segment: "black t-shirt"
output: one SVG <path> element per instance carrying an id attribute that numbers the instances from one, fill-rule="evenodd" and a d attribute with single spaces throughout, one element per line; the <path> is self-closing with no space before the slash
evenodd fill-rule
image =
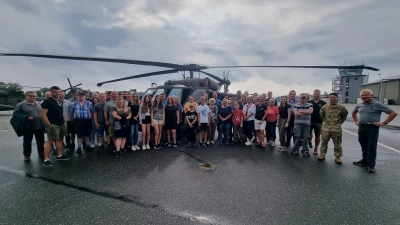
<path id="1" fill-rule="evenodd" d="M 259 120 L 263 120 L 261 119 L 263 118 L 265 114 L 265 110 L 267 110 L 267 106 L 264 104 L 260 105 L 256 105 L 256 110 L 255 119 Z"/>
<path id="2" fill-rule="evenodd" d="M 49 120 L 50 123 L 55 125 L 57 126 L 61 126 L 65 124 L 64 118 L 63 115 L 63 104 L 57 100 L 56 100 L 51 97 L 48 97 L 50 98 L 44 100 L 41 105 L 42 108 L 44 109 L 48 109 L 47 116 Z"/>
<path id="3" fill-rule="evenodd" d="M 292 107 L 291 106 L 286 104 L 285 106 L 279 106 L 279 112 L 280 118 L 287 119 L 288 117 L 288 109 Z"/>
<path id="4" fill-rule="evenodd" d="M 315 104 L 314 100 L 311 100 L 307 103 L 311 103 L 313 106 L 313 111 L 311 115 L 311 123 L 321 123 L 323 122 L 320 115 L 320 111 L 321 107 L 325 105 L 327 103 L 324 101 L 320 100 L 316 103 Z"/>
<path id="5" fill-rule="evenodd" d="M 196 111 L 192 112 L 191 111 L 187 111 L 186 113 L 186 117 L 187 116 L 190 123 L 194 123 L 193 122 L 197 117 L 197 113 Z"/>
<path id="6" fill-rule="evenodd" d="M 219 107 L 218 110 L 218 115 L 219 115 L 223 118 L 225 118 L 231 114 L 232 112 L 232 108 L 229 106 L 225 107 L 227 108 Z M 218 116 L 218 118 L 219 124 L 230 124 L 232 123 L 232 119 L 231 118 L 233 117 L 231 117 L 228 119 L 224 121 L 220 120 Z"/>
<path id="7" fill-rule="evenodd" d="M 131 124 L 137 124 L 139 119 L 138 117 L 137 120 L 134 120 L 134 116 L 135 117 L 138 115 L 139 111 L 139 109 L 140 105 L 134 105 L 130 103 L 127 105 L 129 105 L 131 112 L 131 118 L 130 120 Z"/>
<path id="8" fill-rule="evenodd" d="M 177 122 L 177 118 L 176 113 L 178 110 L 178 108 L 174 105 L 170 106 L 168 105 L 166 106 L 165 107 L 165 119 L 166 121 Z"/>

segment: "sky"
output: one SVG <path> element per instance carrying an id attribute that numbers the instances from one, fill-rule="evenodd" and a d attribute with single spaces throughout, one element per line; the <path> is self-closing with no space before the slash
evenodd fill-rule
<path id="1" fill-rule="evenodd" d="M 400 30 L 397 23 L 400 19 L 400 3 L 396 0 L 354 0 L 350 1 L 312 0 L 162 0 L 137 0 L 133 1 L 121 0 L 114 1 L 104 0 L 88 1 L 47 0 L 37 1 L 13 0 L 2 0 L 0 4 L 0 52 L 34 53 L 132 59 L 184 64 L 193 63 L 210 66 L 239 65 L 311 65 L 330 66 L 361 63 L 381 69 L 379 72 L 367 71 L 370 81 L 377 80 L 380 73 L 382 78 L 400 74 L 400 49 L 397 44 L 400 39 Z M 55 85 L 68 89 L 67 77 L 73 84 L 82 83 L 82 88 L 98 91 L 136 89 L 143 92 L 153 83 L 162 84 L 167 80 L 182 77 L 180 73 L 143 78 L 96 86 L 98 82 L 144 73 L 163 70 L 165 68 L 122 64 L 15 57 L 0 57 L 0 81 L 5 82 L 18 83 L 24 86 L 39 87 L 49 87 Z M 285 95 L 291 90 L 311 93 L 315 89 L 330 92 L 332 88 L 332 79 L 339 74 L 336 70 L 249 68 L 230 69 L 229 78 L 232 82 L 230 93 L 238 90 L 262 93 L 272 91 L 275 96 Z M 210 69 L 206 72 L 222 77 L 224 69 Z M 24 88 L 24 90 L 33 90 L 38 88 Z"/>

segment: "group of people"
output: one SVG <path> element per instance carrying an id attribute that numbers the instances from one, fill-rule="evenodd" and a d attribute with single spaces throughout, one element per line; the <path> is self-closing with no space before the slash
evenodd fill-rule
<path id="1" fill-rule="evenodd" d="M 96 147 L 101 151 L 105 149 L 104 145 L 107 140 L 109 150 L 114 152 L 117 158 L 122 156 L 129 148 L 134 151 L 151 149 L 150 145 L 157 150 L 167 146 L 177 148 L 181 137 L 180 127 L 185 123 L 187 138 L 187 147 L 207 147 L 214 144 L 215 133 L 218 132 L 218 144 L 241 144 L 250 145 L 255 144 L 260 147 L 276 146 L 276 132 L 278 128 L 279 144 L 278 151 L 285 151 L 290 147 L 292 138 L 294 145 L 290 154 L 298 155 L 300 151 L 306 157 L 310 156 L 309 149 L 313 147 L 312 139 L 314 135 L 313 155 L 319 155 L 318 160 L 324 160 L 327 152 L 329 139 L 333 140 L 336 163 L 341 164 L 342 150 L 342 123 L 347 119 L 348 111 L 344 106 L 338 103 L 338 95 L 334 93 L 329 94 L 329 102 L 322 101 L 320 90 L 314 90 L 312 98 L 306 93 L 301 93 L 298 100 L 294 89 L 287 95 L 281 96 L 279 107 L 271 92 L 261 95 L 238 91 L 231 99 L 227 93 L 223 99 L 218 99 L 217 93 L 213 93 L 210 99 L 207 92 L 196 102 L 193 96 L 189 96 L 184 106 L 180 105 L 180 99 L 176 96 L 167 97 L 165 93 L 156 96 L 146 95 L 140 101 L 138 93 L 110 91 L 103 93 L 94 93 L 90 100 L 87 92 L 79 92 L 72 90 L 72 99 L 65 100 L 65 95 L 58 87 L 53 86 L 42 103 L 36 102 L 36 92 L 27 92 L 25 101 L 18 104 L 14 111 L 14 116 L 19 116 L 25 128 L 21 135 L 24 136 L 24 161 L 29 162 L 32 149 L 32 137 L 36 138 L 38 154 L 44 158 L 43 166 L 52 166 L 49 157 L 54 142 L 58 160 L 70 160 L 63 153 L 63 146 L 70 152 L 82 153 L 82 149 L 92 149 Z M 379 126 L 386 125 L 398 115 L 385 105 L 373 100 L 372 90 L 366 89 L 360 93 L 363 103 L 357 105 L 351 114 L 359 129 L 359 140 L 362 150 L 362 160 L 353 163 L 354 165 L 367 166 L 367 172 L 374 172 Z M 380 122 L 381 112 L 389 113 L 389 117 L 384 122 Z M 140 125 L 142 136 L 142 143 L 138 143 Z M 47 142 L 44 141 L 44 132 L 47 131 Z M 198 131 L 198 143 L 196 143 L 196 131 Z"/>

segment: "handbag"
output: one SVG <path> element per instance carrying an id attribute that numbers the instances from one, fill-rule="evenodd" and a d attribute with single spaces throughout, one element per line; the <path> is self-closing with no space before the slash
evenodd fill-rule
<path id="1" fill-rule="evenodd" d="M 122 129 L 122 126 L 120 121 L 116 120 L 115 122 L 114 120 L 114 131 L 117 131 Z"/>

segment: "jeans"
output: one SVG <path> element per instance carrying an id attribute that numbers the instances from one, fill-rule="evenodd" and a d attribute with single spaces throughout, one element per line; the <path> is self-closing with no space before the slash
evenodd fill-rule
<path id="1" fill-rule="evenodd" d="M 299 146 L 303 145 L 302 149 L 302 152 L 309 152 L 308 145 L 308 138 L 310 135 L 310 125 L 300 124 L 296 124 L 295 123 L 293 132 L 295 137 L 295 142 L 294 151 L 295 149 L 297 150 L 301 147 Z M 301 142 L 301 140 L 303 140 L 303 144 Z"/>
<path id="2" fill-rule="evenodd" d="M 272 122 L 268 122 L 267 120 L 266 129 L 265 128 L 266 132 L 267 141 L 275 141 L 276 139 L 276 125 L 277 121 Z"/>
<path id="3" fill-rule="evenodd" d="M 186 126 L 187 132 L 187 139 L 188 143 L 192 143 L 193 144 L 196 140 L 195 135 L 195 131 L 196 127 L 194 126 L 190 127 L 189 125 Z"/>
<path id="4" fill-rule="evenodd" d="M 139 123 L 135 123 L 137 124 L 133 124 L 131 125 L 130 140 L 131 146 L 138 145 L 138 141 L 139 127 Z"/>
<path id="5" fill-rule="evenodd" d="M 95 124 L 93 123 L 92 122 L 91 135 L 90 143 L 94 145 L 96 144 L 96 141 L 95 140 L 97 135 L 95 134 L 97 134 L 97 130 Z M 99 143 L 98 137 L 97 139 L 97 143 Z"/>
<path id="6" fill-rule="evenodd" d="M 210 141 L 214 141 L 216 128 L 217 124 L 216 122 L 210 122 L 210 127 L 209 125 L 207 133 L 208 137 L 208 139 L 206 140 Z"/>
<path id="7" fill-rule="evenodd" d="M 361 146 L 362 150 L 362 161 L 366 163 L 368 165 L 366 166 L 374 167 L 376 162 L 377 149 L 377 145 L 379 133 L 379 127 L 372 124 L 361 124 L 359 125 L 358 136 L 358 140 Z"/>
<path id="8" fill-rule="evenodd" d="M 287 135 L 286 143 L 286 147 L 290 147 L 290 141 L 293 135 L 293 143 L 295 143 L 295 138 L 293 134 L 294 132 L 294 116 L 292 113 L 287 129 L 286 137 Z"/>
<path id="9" fill-rule="evenodd" d="M 285 126 L 287 119 L 288 118 L 279 118 L 278 125 L 279 137 L 280 145 L 282 146 L 286 146 L 286 134 L 287 128 Z"/>
<path id="10" fill-rule="evenodd" d="M 234 142 L 239 143 L 243 141 L 243 131 L 242 127 L 239 126 L 241 125 L 233 125 L 233 138 L 232 138 Z"/>
<path id="11" fill-rule="evenodd" d="M 32 144 L 33 134 L 35 137 L 37 146 L 37 150 L 39 154 L 43 154 L 44 152 L 44 133 L 45 129 L 43 128 L 38 130 L 32 130 L 30 129 L 26 130 L 26 131 L 23 137 L 23 152 L 24 156 L 29 157 L 30 157 L 32 150 Z"/>
<path id="12" fill-rule="evenodd" d="M 219 142 L 223 142 L 224 139 L 226 143 L 228 143 L 230 139 L 231 128 L 231 124 L 218 124 L 218 138 Z"/>
<path id="13" fill-rule="evenodd" d="M 251 140 L 253 136 L 254 122 L 254 120 L 250 120 L 248 121 L 244 121 L 243 123 L 243 127 L 244 135 L 248 137 L 247 138 Z"/>

